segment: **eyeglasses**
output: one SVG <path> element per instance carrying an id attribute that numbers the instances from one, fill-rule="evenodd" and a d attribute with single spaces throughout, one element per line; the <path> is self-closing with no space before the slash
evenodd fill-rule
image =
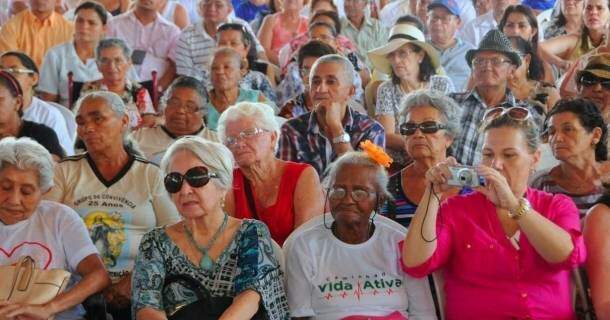
<path id="1" fill-rule="evenodd" d="M 377 193 L 369 191 L 362 189 L 353 189 L 350 193 L 351 197 L 354 201 L 359 202 L 369 199 L 373 195 Z M 336 187 L 329 190 L 329 199 L 336 201 L 344 199 L 348 193 L 346 189 L 341 187 Z"/>
<path id="2" fill-rule="evenodd" d="M 268 132 L 268 130 L 260 128 L 251 128 L 253 129 L 248 129 L 243 131 L 239 133 L 235 136 L 226 136 L 225 139 L 225 145 L 229 147 L 235 146 L 238 142 L 239 141 L 243 139 L 249 139 L 254 137 L 262 133 L 267 132 Z"/>
<path id="3" fill-rule="evenodd" d="M 127 63 L 127 61 L 123 58 L 113 58 L 115 59 L 107 58 L 100 58 L 99 61 L 100 64 L 104 66 L 110 66 L 111 64 L 115 66 L 121 66 Z"/>
<path id="4" fill-rule="evenodd" d="M 599 84 L 606 90 L 610 90 L 610 79 L 606 79 L 597 77 L 592 75 L 589 75 L 585 74 L 580 78 L 578 82 L 582 85 L 586 87 L 590 87 Z"/>
<path id="5" fill-rule="evenodd" d="M 487 111 L 484 115 L 483 120 L 487 122 L 492 120 L 506 115 L 510 117 L 511 119 L 519 121 L 525 121 L 532 117 L 531 113 L 527 108 L 516 106 L 510 107 L 495 107 Z"/>
<path id="6" fill-rule="evenodd" d="M 185 112 L 190 113 L 195 113 L 199 111 L 201 111 L 201 107 L 195 104 L 189 103 L 183 104 L 177 99 L 169 99 L 166 103 L 166 109 L 170 108 L 175 109 L 183 109 Z"/>
<path id="7" fill-rule="evenodd" d="M 427 121 L 420 123 L 414 123 L 410 122 L 404 123 L 399 127 L 399 131 L 401 135 L 409 136 L 414 134 L 419 127 L 422 133 L 429 134 L 433 134 L 442 129 L 447 129 L 446 125 L 432 121 Z"/>
<path id="8" fill-rule="evenodd" d="M 209 173 L 207 168 L 203 166 L 198 166 L 190 169 L 183 175 L 177 172 L 173 172 L 166 175 L 164 179 L 164 185 L 166 190 L 170 193 L 177 193 L 182 187 L 182 185 L 185 180 L 191 187 L 195 188 L 199 188 L 205 186 L 209 182 L 211 178 L 217 178 L 218 176 L 214 173 Z"/>
<path id="9" fill-rule="evenodd" d="M 494 67 L 498 67 L 503 64 L 505 63 L 509 63 L 512 61 L 505 59 L 496 57 L 492 58 L 485 58 L 477 57 L 472 60 L 472 65 L 475 67 L 482 67 L 488 64 L 490 64 Z"/>
<path id="10" fill-rule="evenodd" d="M 387 57 L 389 59 L 397 58 L 402 60 L 407 58 L 415 53 L 420 52 L 416 49 L 410 48 L 403 48 L 394 51 L 388 54 Z"/>
<path id="11" fill-rule="evenodd" d="M 4 69 L 0 69 L 0 71 L 3 71 L 8 73 L 12 75 L 21 74 L 35 74 L 35 72 L 31 70 L 27 69 L 15 68 L 2 68 Z"/>

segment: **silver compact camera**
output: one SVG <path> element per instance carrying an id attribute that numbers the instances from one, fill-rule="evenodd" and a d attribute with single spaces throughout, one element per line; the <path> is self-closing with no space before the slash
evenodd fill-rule
<path id="1" fill-rule="evenodd" d="M 475 168 L 467 166 L 448 166 L 452 176 L 448 179 L 447 184 L 451 186 L 462 187 L 467 187 L 472 188 L 481 186 L 485 185 L 484 177 L 479 176 Z"/>

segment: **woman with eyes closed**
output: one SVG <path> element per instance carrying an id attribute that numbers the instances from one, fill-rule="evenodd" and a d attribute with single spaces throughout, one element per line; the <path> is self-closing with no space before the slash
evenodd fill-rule
<path id="1" fill-rule="evenodd" d="M 554 156 L 560 163 L 556 166 L 538 173 L 531 183 L 531 187 L 551 193 L 560 193 L 571 197 L 579 209 L 581 217 L 583 219 L 588 209 L 593 206 L 604 193 L 601 180 L 605 167 L 601 162 L 607 160 L 607 127 L 599 110 L 593 102 L 585 99 L 574 99 L 572 100 L 560 100 L 548 114 L 545 122 L 544 137 L 548 140 Z"/>
<path id="2" fill-rule="evenodd" d="M 427 186 L 425 176 L 427 170 L 438 163 L 445 160 L 454 139 L 460 132 L 459 122 L 461 111 L 458 105 L 451 99 L 435 91 L 417 91 L 407 96 L 401 107 L 401 116 L 402 120 L 399 126 L 399 132 L 404 137 L 406 151 L 414 161 L 399 172 L 390 177 L 388 188 L 394 199 L 388 201 L 380 213 L 408 227 L 423 194 Z M 455 194 L 455 190 L 447 195 Z"/>

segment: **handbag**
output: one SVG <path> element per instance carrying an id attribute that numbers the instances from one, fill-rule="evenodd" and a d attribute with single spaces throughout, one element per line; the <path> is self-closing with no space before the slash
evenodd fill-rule
<path id="1" fill-rule="evenodd" d="M 43 304 L 50 301 L 62 292 L 66 287 L 69 281 L 71 274 L 67 271 L 60 269 L 43 270 L 36 267 L 36 261 L 30 256 L 22 256 L 15 266 L 0 266 L 0 301 L 7 301 L 16 303 L 39 304 Z M 6 318 L 0 316 L 0 320 L 6 320 Z"/>
<path id="2" fill-rule="evenodd" d="M 177 283 L 194 292 L 198 300 L 189 304 L 182 304 L 177 306 L 170 312 L 167 315 L 168 320 L 190 320 L 194 319 L 201 320 L 214 320 L 219 319 L 226 309 L 230 307 L 233 302 L 233 297 L 212 297 L 208 290 L 197 280 L 187 275 L 181 274 L 179 275 L 170 275 L 165 278 L 163 291 L 172 283 Z M 264 309 L 260 304 L 258 313 L 251 319 L 264 319 Z"/>

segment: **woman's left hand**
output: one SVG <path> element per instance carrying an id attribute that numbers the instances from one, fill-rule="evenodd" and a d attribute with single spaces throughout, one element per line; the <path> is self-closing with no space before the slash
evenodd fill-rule
<path id="1" fill-rule="evenodd" d="M 11 319 L 28 320 L 45 320 L 49 318 L 55 314 L 51 312 L 51 307 L 43 305 L 31 305 L 25 304 L 13 303 L 6 301 L 2 301 L 4 302 L 0 302 L 0 317 L 3 317 Z"/>
<path id="2" fill-rule="evenodd" d="M 480 165 L 477 168 L 477 173 L 485 179 L 485 184 L 484 186 L 473 188 L 477 191 L 482 193 L 493 203 L 499 208 L 508 210 L 516 208 L 519 206 L 519 199 L 515 196 L 508 183 L 505 177 L 496 170 L 490 167 Z"/>

